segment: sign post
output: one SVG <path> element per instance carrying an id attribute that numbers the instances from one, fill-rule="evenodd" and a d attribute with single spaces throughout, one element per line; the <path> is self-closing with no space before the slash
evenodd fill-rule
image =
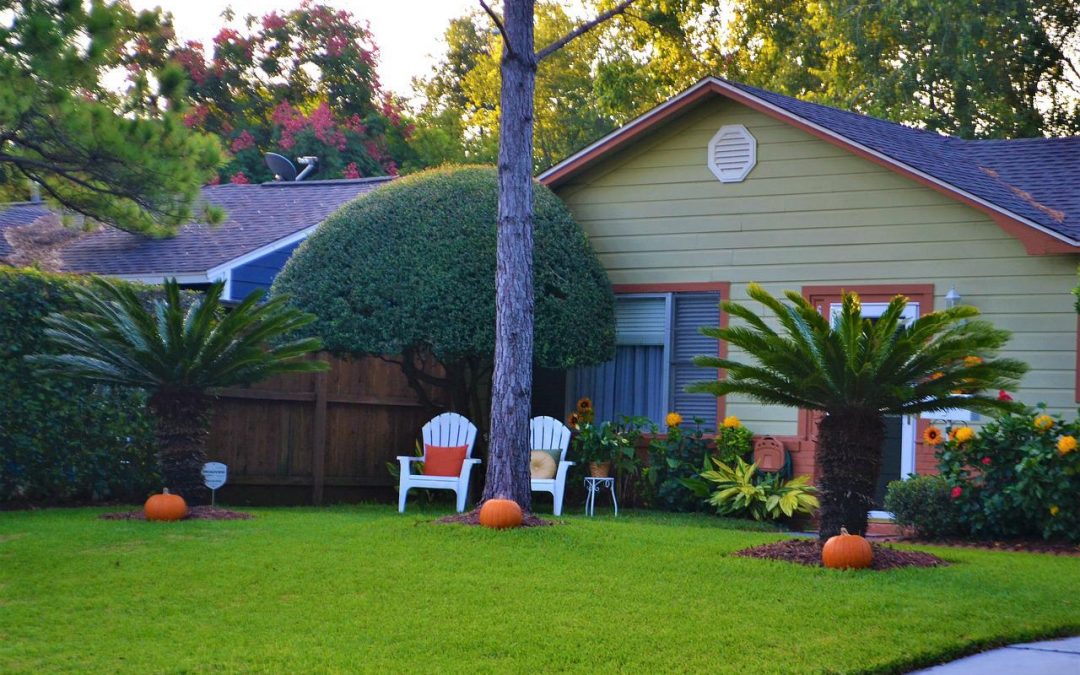
<path id="1" fill-rule="evenodd" d="M 211 506 L 214 507 L 216 499 L 216 490 L 223 486 L 226 482 L 227 478 L 227 466 L 219 462 L 209 462 L 204 464 L 202 471 L 204 483 L 212 492 L 212 502 Z"/>

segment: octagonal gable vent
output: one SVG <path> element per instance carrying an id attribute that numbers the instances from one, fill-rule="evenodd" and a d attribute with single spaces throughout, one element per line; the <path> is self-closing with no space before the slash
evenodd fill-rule
<path id="1" fill-rule="evenodd" d="M 756 165 L 756 140 L 743 125 L 725 125 L 713 136 L 708 145 L 708 167 L 722 183 L 742 182 Z"/>

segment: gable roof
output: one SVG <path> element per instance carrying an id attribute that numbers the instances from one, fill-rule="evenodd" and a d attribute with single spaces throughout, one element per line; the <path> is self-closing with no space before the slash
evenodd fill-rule
<path id="1" fill-rule="evenodd" d="M 538 179 L 553 188 L 641 135 L 652 131 L 708 98 L 721 95 L 800 128 L 988 213 L 999 225 L 1021 240 L 1030 253 L 1080 252 L 1080 183 L 1076 179 L 1080 166 L 1080 137 L 982 141 L 968 141 L 909 127 L 865 115 L 800 100 L 731 81 L 709 77 L 542 173 Z"/>
<path id="2" fill-rule="evenodd" d="M 210 186 L 202 187 L 201 198 L 205 203 L 220 207 L 225 211 L 225 219 L 219 226 L 194 223 L 181 227 L 176 236 L 166 239 L 152 239 L 107 227 L 64 246 L 59 254 L 64 271 L 135 277 L 161 277 L 167 275 L 202 275 L 263 248 L 301 237 L 346 203 L 383 185 L 394 177 L 371 178 Z"/>

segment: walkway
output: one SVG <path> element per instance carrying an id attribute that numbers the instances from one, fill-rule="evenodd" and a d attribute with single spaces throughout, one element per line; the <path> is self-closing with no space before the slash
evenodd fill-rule
<path id="1" fill-rule="evenodd" d="M 1080 636 L 1057 640 L 1014 645 L 982 653 L 952 662 L 915 672 L 919 674 L 948 675 L 1041 675 L 1080 674 Z"/>

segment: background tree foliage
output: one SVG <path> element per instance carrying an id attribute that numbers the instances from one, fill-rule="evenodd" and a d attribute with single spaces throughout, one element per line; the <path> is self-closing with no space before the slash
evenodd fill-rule
<path id="1" fill-rule="evenodd" d="M 71 210 L 130 231 L 158 235 L 169 234 L 176 225 L 190 220 L 198 189 L 220 163 L 221 155 L 217 140 L 190 131 L 181 120 L 184 90 L 182 72 L 166 64 L 153 69 L 154 95 L 141 102 L 106 89 L 101 80 L 109 69 L 119 66 L 128 47 L 159 30 L 156 13 L 135 14 L 126 4 L 72 0 L 0 0 L 0 179 L 0 191 L 7 199 L 24 197 L 30 181 L 38 183 L 46 197 Z"/>
<path id="2" fill-rule="evenodd" d="M 300 246 L 274 284 L 273 294 L 287 293 L 292 304 L 319 317 L 307 330 L 322 338 L 325 348 L 340 353 L 401 355 L 400 366 L 424 398 L 424 384 L 447 387 L 455 408 L 483 424 L 495 342 L 496 174 L 492 167 L 469 166 L 431 170 L 400 179 L 347 205 L 331 217 Z M 536 365 L 560 369 L 602 362 L 611 358 L 614 350 L 614 300 L 608 279 L 582 231 L 560 200 L 546 188 L 534 183 L 535 217 Z M 434 359 L 445 368 L 447 378 L 433 378 L 420 370 L 428 359 Z"/>
<path id="3" fill-rule="evenodd" d="M 640 0 L 619 16 L 574 41 L 540 64 L 537 80 L 534 168 L 541 171 L 708 75 L 722 76 L 796 97 L 967 138 L 1007 138 L 1080 133 L 1080 76 L 1076 68 L 1080 6 L 1066 0 L 967 0 L 961 3 L 944 0 L 732 0 Z M 427 77 L 415 81 L 422 99 L 415 111 L 416 128 L 402 166 L 409 171 L 450 161 L 494 161 L 498 145 L 498 62 L 502 39 L 483 13 L 474 12 L 453 20 L 444 35 L 448 52 Z M 539 2 L 536 13 L 536 42 L 543 45 L 575 24 L 560 2 Z M 586 16 L 610 6 L 610 1 L 585 2 Z"/>
<path id="4" fill-rule="evenodd" d="M 184 121 L 188 126 L 219 136 L 232 155 L 217 179 L 236 182 L 261 182 L 273 179 L 263 160 L 263 152 L 274 151 L 293 158 L 310 154 L 320 158 L 319 178 L 357 177 L 395 173 L 410 128 L 392 97 L 381 90 L 376 73 L 378 50 L 367 27 L 348 12 L 306 0 L 296 10 L 248 16 L 238 23 L 229 9 L 222 14 L 224 25 L 210 45 L 177 39 L 166 14 L 166 29 L 140 39 L 126 60 L 134 92 L 147 92 L 147 72 L 171 64 L 180 67 L 188 80 L 187 99 L 191 108 Z"/>
<path id="5" fill-rule="evenodd" d="M 730 43 L 732 60 L 728 73 L 732 78 L 787 94 L 966 138 L 1003 138 L 1074 134 L 1080 129 L 1080 111 L 1076 105 L 1080 78 L 1075 62 L 1080 41 L 1080 6 L 1072 0 L 887 0 L 737 0 Z"/>

